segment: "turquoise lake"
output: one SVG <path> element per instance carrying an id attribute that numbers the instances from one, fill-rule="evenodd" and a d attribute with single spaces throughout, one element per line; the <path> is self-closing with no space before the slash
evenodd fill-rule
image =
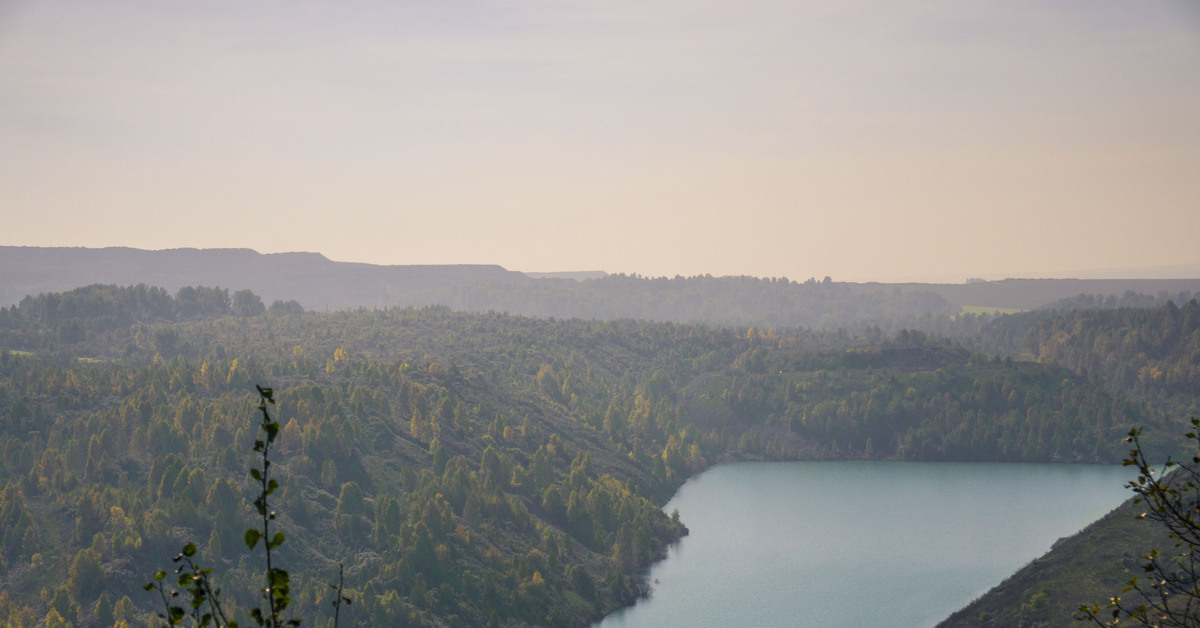
<path id="1" fill-rule="evenodd" d="M 1129 469 L 1119 466 L 1028 464 L 937 463 L 847 461 L 834 462 L 738 463 L 718 466 L 687 482 L 663 510 L 677 509 L 691 532 L 648 572 L 652 596 L 597 623 L 593 628 L 724 627 L 859 627 L 922 628 L 934 625 L 1048 550 L 1057 539 L 1075 533 L 1131 496 L 1123 484 L 1133 477 Z"/>

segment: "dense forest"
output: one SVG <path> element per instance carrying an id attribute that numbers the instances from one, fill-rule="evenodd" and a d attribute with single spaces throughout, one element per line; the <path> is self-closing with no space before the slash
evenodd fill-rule
<path id="1" fill-rule="evenodd" d="M 1062 365 L 1094 381 L 1105 383 L 1140 397 L 1182 407 L 1185 413 L 1196 414 L 1195 396 L 1200 390 L 1200 302 L 1193 298 L 1179 307 L 1172 300 L 1153 307 L 1084 307 L 1072 309 L 1030 312 L 1003 317 L 982 328 L 978 336 L 978 344 L 982 350 L 1019 359 Z"/>
<path id="2" fill-rule="evenodd" d="M 247 554 L 240 536 L 250 521 L 256 384 L 274 387 L 281 430 L 277 461 L 279 524 L 289 535 L 280 559 L 293 569 L 293 610 L 308 626 L 332 624 L 331 583 L 343 563 L 352 607 L 340 619 L 344 625 L 451 626 L 585 625 L 645 592 L 636 574 L 686 531 L 686 524 L 660 508 L 686 478 L 724 459 L 865 459 L 1118 462 L 1124 453 L 1121 437 L 1133 424 L 1149 428 L 1166 448 L 1196 389 L 1198 304 L 1142 310 L 1051 311 L 976 321 L 976 343 L 952 342 L 924 331 L 865 328 L 862 334 L 797 327 L 712 326 L 626 319 L 604 321 L 461 312 L 439 307 L 309 313 L 293 300 L 265 305 L 255 293 L 196 286 L 177 290 L 97 285 L 29 298 L 0 313 L 0 622 L 15 626 L 145 625 L 155 600 L 140 587 L 190 540 L 199 545 L 201 562 L 213 566 L 236 614 L 245 618 L 262 567 Z M 1102 365 L 1131 360 L 1148 379 Z"/>
<path id="3" fill-rule="evenodd" d="M 781 278 L 691 276 L 670 278 L 617 274 L 588 280 L 511 278 L 501 282 L 481 280 L 463 282 L 451 289 L 428 293 L 428 302 L 443 304 L 456 310 L 482 312 L 492 310 L 539 317 L 574 317 L 609 320 L 626 318 L 689 323 L 705 322 L 726 325 L 789 327 L 801 326 L 827 330 L 845 329 L 857 333 L 872 325 L 888 330 L 915 325 L 922 319 L 954 315 L 962 309 L 932 291 L 834 282 L 828 277 L 821 281 L 811 278 L 802 282 Z"/>

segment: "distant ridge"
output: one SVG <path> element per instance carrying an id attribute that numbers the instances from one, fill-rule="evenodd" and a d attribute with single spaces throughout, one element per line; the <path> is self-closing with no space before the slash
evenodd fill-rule
<path id="1" fill-rule="evenodd" d="M 1069 275 L 1083 279 L 1186 279 L 1200 277 L 1200 264 L 1181 264 L 1175 265 L 1135 268 L 1118 268 L 1096 269 L 1074 272 Z"/>
<path id="2" fill-rule="evenodd" d="M 608 276 L 608 273 L 604 271 L 565 271 L 563 272 L 524 272 L 523 274 L 528 277 L 534 279 L 569 279 L 577 281 L 583 281 L 589 279 L 598 279 Z"/>
<path id="3" fill-rule="evenodd" d="M 92 284 L 160 286 L 173 294 L 184 286 L 218 286 L 232 291 L 251 289 L 268 304 L 276 300 L 296 300 L 309 311 L 440 305 L 463 311 L 500 311 L 529 316 L 610 320 L 624 318 L 737 325 L 863 329 L 868 323 L 887 329 L 919 326 L 922 315 L 956 315 L 962 311 L 1029 310 L 1081 295 L 1121 296 L 1128 292 L 1185 302 L 1200 291 L 1200 279 L 1037 279 L 971 280 L 966 283 L 844 283 L 737 277 L 650 278 L 593 271 L 520 273 L 495 265 L 381 265 L 332 261 L 317 252 L 262 253 L 244 248 L 215 249 L 53 248 L 0 246 L 0 306 L 15 305 L 28 295 L 66 291 Z"/>
<path id="4" fill-rule="evenodd" d="M 277 299 L 294 299 L 311 310 L 378 307 L 417 300 L 422 293 L 445 290 L 467 281 L 512 279 L 523 276 L 496 265 L 421 265 L 387 266 L 332 261 L 318 253 L 302 252 L 264 254 L 248 249 L 206 249 L 184 248 L 152 251 L 125 247 L 93 248 L 69 247 L 7 247 L 0 247 L 0 306 L 14 305 L 27 295 L 66 290 L 95 283 L 126 285 L 144 284 L 161 287 L 173 293 L 183 286 L 197 285 L 218 286 L 232 290 L 251 289 L 269 303 Z"/>
<path id="5" fill-rule="evenodd" d="M 1038 279 L 1010 278 L 996 281 L 983 281 L 953 284 L 926 284 L 916 283 L 894 284 L 863 284 L 926 290 L 938 294 L 951 303 L 963 306 L 983 306 L 1026 310 L 1049 304 L 1062 299 L 1084 294 L 1120 296 L 1129 291 L 1154 296 L 1163 293 L 1172 298 L 1179 293 L 1194 293 L 1200 291 L 1200 278 L 1107 278 L 1077 279 Z"/>

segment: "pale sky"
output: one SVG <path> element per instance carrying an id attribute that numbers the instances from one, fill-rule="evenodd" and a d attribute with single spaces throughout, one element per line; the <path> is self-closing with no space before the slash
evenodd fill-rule
<path id="1" fill-rule="evenodd" d="M 1200 264 L 1200 3 L 1195 0 L 837 0 L 288 0 L 0 0 L 0 245 L 178 247 L 248 247 L 264 252 L 317 251 L 334 260 L 390 264 L 491 263 L 522 271 L 602 270 L 650 275 L 740 274 L 857 281 L 939 280 L 1066 274 L 1084 269 Z"/>

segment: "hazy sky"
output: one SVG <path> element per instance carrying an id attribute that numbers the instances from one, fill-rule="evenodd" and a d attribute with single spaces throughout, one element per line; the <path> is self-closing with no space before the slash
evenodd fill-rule
<path id="1" fill-rule="evenodd" d="M 389 264 L 492 263 L 527 271 L 595 269 L 648 275 L 743 274 L 860 281 L 1020 276 L 1091 269 L 1200 263 L 1200 4 L 1194 0 L 942 0 L 593 0 L 196 0 L 190 1 L 0 0 L 0 245 L 249 248 L 265 252 L 318 251 L 335 260 Z"/>

